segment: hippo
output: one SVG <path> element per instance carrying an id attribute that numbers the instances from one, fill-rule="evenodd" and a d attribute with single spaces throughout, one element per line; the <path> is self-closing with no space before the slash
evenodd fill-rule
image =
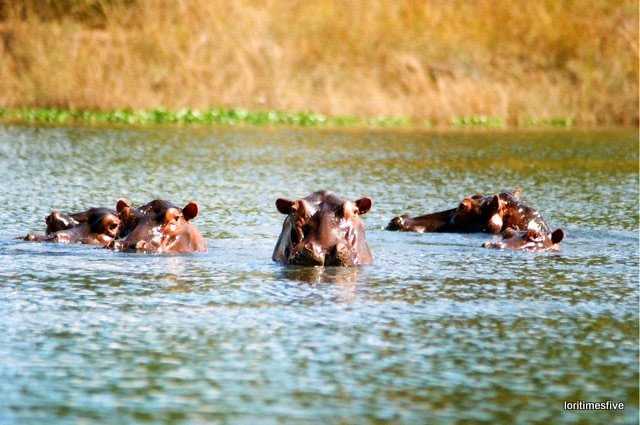
<path id="1" fill-rule="evenodd" d="M 369 197 L 363 197 L 353 202 L 345 199 L 329 191 L 317 191 L 304 198 L 293 201 L 281 198 L 276 200 L 276 208 L 282 214 L 286 215 L 281 232 L 272 255 L 273 260 L 284 265 L 317 266 L 355 266 L 372 264 L 372 255 L 365 238 L 365 227 L 360 217 L 371 209 L 373 202 Z"/>
<path id="2" fill-rule="evenodd" d="M 406 215 L 393 218 L 385 229 L 392 230 L 422 232 L 442 232 L 471 233 L 480 232 L 498 234 L 509 227 L 515 230 L 532 230 L 549 233 L 549 228 L 539 212 L 524 203 L 520 198 L 521 190 L 510 192 L 504 192 L 493 195 L 485 195 L 477 194 L 464 198 L 456 208 L 412 218 Z"/>
<path id="3" fill-rule="evenodd" d="M 559 250 L 559 244 L 565 237 L 563 229 L 557 229 L 550 233 L 537 230 L 516 230 L 509 228 L 501 233 L 502 239 L 498 241 L 485 242 L 482 246 L 486 248 L 519 250 L 534 251 L 538 251 Z"/>
<path id="4" fill-rule="evenodd" d="M 115 249 L 125 251 L 133 251 L 164 253 L 176 253 L 207 252 L 207 243 L 198 230 L 191 222 L 199 213 L 198 203 L 190 202 L 184 207 L 180 208 L 166 200 L 154 200 L 138 208 L 134 208 L 125 201 L 119 202 L 117 207 L 125 225 L 126 236 L 115 244 Z"/>
<path id="5" fill-rule="evenodd" d="M 427 232 L 472 233 L 478 232 L 497 233 L 501 231 L 503 224 L 500 214 L 501 202 L 499 195 L 487 196 L 478 194 L 464 198 L 456 208 L 411 218 L 408 214 L 391 219 L 385 230 L 409 231 L 422 233 Z"/>
<path id="6" fill-rule="evenodd" d="M 24 239 L 28 241 L 69 243 L 80 243 L 105 246 L 106 247 L 111 246 L 117 237 L 120 229 L 121 222 L 116 211 L 106 208 L 92 208 L 81 213 L 65 214 L 55 210 L 45 219 L 47 226 L 45 235 L 28 234 Z"/>
<path id="7" fill-rule="evenodd" d="M 124 238 L 131 233 L 145 216 L 149 209 L 149 204 L 145 205 L 146 209 L 133 207 L 129 200 L 122 198 L 117 201 L 116 208 L 119 217 L 121 221 L 120 237 Z"/>
<path id="8" fill-rule="evenodd" d="M 551 230 L 540 213 L 535 209 L 527 205 L 520 199 L 521 191 L 515 192 L 504 192 L 499 194 L 499 198 L 500 202 L 498 214 L 502 222 L 502 232 L 506 229 L 511 229 L 519 231 L 523 231 L 530 230 L 547 234 Z"/>
<path id="9" fill-rule="evenodd" d="M 81 221 L 86 221 L 88 211 L 81 213 L 69 214 L 63 213 L 58 210 L 54 210 L 45 218 L 46 228 L 46 234 L 48 235 L 62 230 L 66 230 L 79 225 Z"/>

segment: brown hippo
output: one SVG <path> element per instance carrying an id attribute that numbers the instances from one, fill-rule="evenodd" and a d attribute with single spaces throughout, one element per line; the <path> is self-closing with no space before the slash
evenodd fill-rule
<path id="1" fill-rule="evenodd" d="M 423 232 L 451 232 L 462 233 L 483 232 L 497 234 L 508 228 L 516 230 L 534 230 L 542 232 L 549 232 L 549 228 L 539 212 L 523 203 L 520 199 L 520 190 L 512 192 L 504 192 L 494 195 L 484 195 L 478 194 L 464 198 L 457 208 L 434 213 L 412 218 L 407 215 L 393 218 L 387 226 L 387 230 L 393 230 Z"/>
<path id="2" fill-rule="evenodd" d="M 441 232 L 472 233 L 477 232 L 500 233 L 503 223 L 500 213 L 501 204 L 499 195 L 485 196 L 479 194 L 464 198 L 456 208 L 416 217 L 405 215 L 393 218 L 386 227 L 387 230 L 409 231 L 422 233 L 427 232 Z"/>
<path id="3" fill-rule="evenodd" d="M 557 229 L 551 233 L 534 230 L 514 230 L 508 227 L 502 234 L 502 240 L 496 241 L 485 242 L 482 246 L 486 248 L 505 249 L 536 251 L 559 250 L 559 243 L 564 239 L 564 231 L 561 229 Z"/>
<path id="4" fill-rule="evenodd" d="M 62 213 L 58 210 L 54 210 L 45 218 L 46 228 L 46 234 L 48 235 L 56 232 L 62 230 L 66 230 L 76 226 L 80 224 L 80 221 L 86 221 L 86 215 L 88 211 L 81 213 L 70 214 Z"/>
<path id="5" fill-rule="evenodd" d="M 118 205 L 120 215 L 122 216 L 127 228 L 127 236 L 115 244 L 115 248 L 119 250 L 133 250 L 145 252 L 169 253 L 207 252 L 207 243 L 198 230 L 190 221 L 198 215 L 200 207 L 194 202 L 188 203 L 184 208 L 180 208 L 168 201 L 162 200 L 155 200 L 136 209 L 132 208 L 126 201 L 121 200 Z"/>
<path id="6" fill-rule="evenodd" d="M 54 210 L 45 220 L 47 224 L 46 235 L 41 235 L 29 234 L 23 239 L 28 241 L 70 243 L 80 243 L 105 246 L 110 246 L 118 236 L 121 223 L 116 211 L 106 208 L 92 208 L 81 213 L 67 214 L 63 214 Z"/>
<path id="7" fill-rule="evenodd" d="M 122 198 L 117 201 L 116 208 L 119 217 L 121 221 L 121 227 L 119 237 L 124 238 L 130 234 L 145 216 L 148 208 L 146 204 L 147 210 L 143 210 L 142 208 L 136 208 L 126 199 Z"/>
<path id="8" fill-rule="evenodd" d="M 63 213 L 58 210 L 54 210 L 45 218 L 46 226 L 46 234 L 50 234 L 62 230 L 70 229 L 80 224 L 88 221 L 89 213 L 93 210 L 97 210 L 94 208 L 83 212 L 75 213 Z M 117 201 L 116 208 L 117 214 L 121 221 L 121 225 L 117 237 L 124 237 L 134 228 L 142 214 L 137 209 L 133 208 L 128 200 L 122 198 Z M 114 213 L 114 211 L 109 212 Z"/>
<path id="9" fill-rule="evenodd" d="M 286 265 L 321 266 L 353 266 L 370 264 L 373 258 L 365 238 L 365 227 L 360 217 L 368 212 L 372 205 L 372 200 L 366 196 L 353 202 L 342 198 L 332 192 L 317 191 L 304 198 L 293 201 L 281 198 L 276 200 L 276 207 L 279 212 L 286 215 L 281 233 L 274 250 L 272 259 Z"/>
<path id="10" fill-rule="evenodd" d="M 521 191 L 503 192 L 498 195 L 500 202 L 498 214 L 502 221 L 502 230 L 511 229 L 520 231 L 531 230 L 544 233 L 549 233 L 550 229 L 540 213 L 535 209 L 525 204 L 520 198 Z"/>

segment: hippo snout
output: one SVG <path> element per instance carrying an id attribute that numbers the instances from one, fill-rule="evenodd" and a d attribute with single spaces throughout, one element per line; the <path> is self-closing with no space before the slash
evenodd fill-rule
<path id="1" fill-rule="evenodd" d="M 355 250 L 354 245 L 341 242 L 337 244 L 331 252 L 329 256 L 325 260 L 325 265 L 330 266 L 337 266 L 341 267 L 357 265 L 357 254 Z"/>
<path id="2" fill-rule="evenodd" d="M 320 247 L 312 243 L 309 243 L 304 245 L 299 249 L 293 252 L 289 259 L 289 263 L 293 265 L 310 266 L 320 266 L 324 265 L 325 261 L 325 255 Z"/>
<path id="3" fill-rule="evenodd" d="M 398 216 L 393 218 L 388 224 L 386 228 L 386 230 L 393 231 L 398 231 L 403 229 L 404 227 L 404 222 L 406 217 L 409 217 L 406 215 L 402 215 L 404 216 Z"/>

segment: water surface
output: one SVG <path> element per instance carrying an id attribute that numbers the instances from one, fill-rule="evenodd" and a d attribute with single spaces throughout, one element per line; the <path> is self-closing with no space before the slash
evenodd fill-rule
<path id="1" fill-rule="evenodd" d="M 81 423 L 455 423 L 635 423 L 638 415 L 638 141 L 634 131 L 572 132 L 428 133 L 237 129 L 100 129 L 0 127 L 0 372 L 0 424 Z M 93 206 L 113 206 L 120 196 L 139 204 L 161 196 L 180 204 L 196 199 L 202 212 L 195 222 L 210 243 L 207 254 L 168 256 L 117 253 L 89 247 L 34 244 L 12 239 L 28 231 L 44 231 L 44 216 L 53 208 L 71 211 Z M 365 220 L 375 265 L 356 269 L 282 268 L 269 259 L 283 220 L 274 207 L 276 197 L 298 198 L 323 187 L 352 198 L 368 195 L 376 202 Z M 541 211 L 552 227 L 563 227 L 567 235 L 560 252 L 538 254 L 481 249 L 487 235 L 409 234 L 382 230 L 392 216 L 406 212 L 417 214 L 453 207 L 465 194 L 488 193 L 522 186 L 525 198 Z M 624 401 L 625 412 L 563 412 L 563 401 Z"/>

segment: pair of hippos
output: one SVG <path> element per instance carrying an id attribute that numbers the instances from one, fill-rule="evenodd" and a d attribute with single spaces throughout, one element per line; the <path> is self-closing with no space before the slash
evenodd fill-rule
<path id="1" fill-rule="evenodd" d="M 136 208 L 127 200 L 119 199 L 114 210 L 106 208 L 91 208 L 81 213 L 65 214 L 54 210 L 46 219 L 46 235 L 30 234 L 23 238 L 28 241 L 93 244 L 116 250 L 158 253 L 186 253 L 207 251 L 207 243 L 193 223 L 199 212 L 198 204 L 192 201 L 181 208 L 166 200 L 155 200 Z M 276 209 L 286 217 L 272 256 L 273 260 L 286 265 L 321 266 L 353 266 L 372 264 L 372 255 L 365 238 L 365 227 L 360 217 L 372 209 L 372 198 L 364 197 L 352 202 L 328 191 L 318 191 L 296 201 L 280 198 L 276 201 Z M 456 208 L 415 217 L 405 215 L 393 218 L 387 226 L 386 230 L 421 232 L 449 232 L 464 233 L 481 232 L 501 235 L 501 240 L 483 243 L 483 247 L 535 251 L 556 250 L 564 237 L 563 229 L 551 231 L 539 212 L 527 205 L 521 200 L 519 191 L 487 195 L 475 195 L 464 198 Z"/>

